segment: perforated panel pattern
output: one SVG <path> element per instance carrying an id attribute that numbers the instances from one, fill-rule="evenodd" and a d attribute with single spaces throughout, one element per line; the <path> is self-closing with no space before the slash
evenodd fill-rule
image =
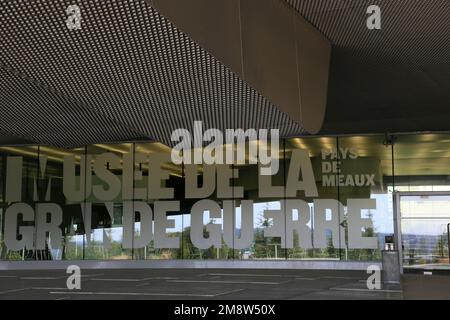
<path id="1" fill-rule="evenodd" d="M 108 0 L 104 1 L 1 1 L 0 37 L 2 41 L 0 96 L 0 106 L 5 113 L 0 124 L 0 130 L 41 143 L 69 146 L 122 139 L 149 138 L 171 145 L 170 136 L 175 128 L 185 128 L 192 130 L 193 120 L 203 120 L 205 128 L 279 128 L 283 137 L 305 133 L 301 127 L 184 34 L 143 1 Z M 81 9 L 81 30 L 69 30 L 66 26 L 66 8 L 76 2 Z"/>

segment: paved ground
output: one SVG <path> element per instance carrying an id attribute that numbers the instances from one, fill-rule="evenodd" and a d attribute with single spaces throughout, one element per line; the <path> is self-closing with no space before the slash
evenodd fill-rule
<path id="1" fill-rule="evenodd" d="M 403 276 L 403 293 L 404 299 L 434 299 L 432 300 L 450 299 L 450 274 L 442 275 L 435 275 L 411 274 L 407 274 Z"/>
<path id="2" fill-rule="evenodd" d="M 219 300 L 236 299 L 292 299 L 403 299 L 403 292 L 395 288 L 376 291 L 368 290 L 366 286 L 367 273 L 355 271 L 256 270 L 242 269 L 162 269 L 128 270 L 82 270 L 81 290 L 68 290 L 66 286 L 67 275 L 64 270 L 30 271 L 0 271 L 0 299 L 159 299 L 181 299 L 185 300 L 206 299 Z"/>

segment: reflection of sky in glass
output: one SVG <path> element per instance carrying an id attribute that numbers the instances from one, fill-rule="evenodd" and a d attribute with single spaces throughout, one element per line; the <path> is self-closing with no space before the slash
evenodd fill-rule
<path id="1" fill-rule="evenodd" d="M 103 240 L 103 231 L 104 229 L 107 235 L 112 241 L 117 242 L 122 242 L 123 232 L 123 228 L 121 227 L 112 227 L 114 228 L 96 229 L 92 230 L 91 237 L 91 241 L 100 242 L 104 241 Z"/>
<path id="2" fill-rule="evenodd" d="M 180 215 L 176 215 L 168 216 L 167 219 L 173 220 L 175 221 L 174 226 L 174 228 L 167 228 L 167 233 L 177 232 L 181 232 L 182 231 L 183 223 L 183 219 L 181 213 Z"/>
<path id="3" fill-rule="evenodd" d="M 370 210 L 372 214 L 372 218 L 374 229 L 375 227 L 375 232 L 380 233 L 387 233 L 389 234 L 394 232 L 393 216 L 392 199 L 392 194 L 372 194 L 371 198 L 376 200 L 376 210 Z"/>
<path id="4" fill-rule="evenodd" d="M 439 195 L 437 196 L 402 196 L 400 205 L 402 220 L 402 234 L 415 235 L 428 235 L 433 236 L 442 235 L 447 232 L 447 225 L 450 221 L 450 196 Z"/>
<path id="5" fill-rule="evenodd" d="M 450 223 L 450 219 L 443 220 L 439 219 L 428 220 L 422 219 L 418 220 L 408 219 L 407 220 L 403 219 L 402 222 L 402 234 L 407 235 L 405 234 L 413 235 L 411 234 L 418 235 L 430 235 L 434 236 L 446 234 L 447 230 L 447 224 Z"/>
<path id="6" fill-rule="evenodd" d="M 213 219 L 214 222 L 213 223 L 221 225 L 223 225 L 223 218 L 214 218 L 210 218 L 209 213 L 209 211 L 205 211 L 203 215 L 203 224 L 205 225 L 212 221 L 210 220 Z M 184 216 L 183 214 L 183 219 L 182 224 L 183 222 L 183 228 L 190 227 L 191 225 L 191 218 L 190 214 L 185 214 Z M 223 217 L 223 208 L 221 211 L 221 217 Z"/>
<path id="7" fill-rule="evenodd" d="M 401 196 L 401 211 L 402 217 L 435 217 L 450 218 L 450 196 Z"/>
<path id="8" fill-rule="evenodd" d="M 265 219 L 264 216 L 264 211 L 267 210 L 280 210 L 281 206 L 281 205 L 280 201 L 271 201 L 273 202 L 254 203 L 253 208 L 254 224 L 254 228 L 260 228 L 262 224 Z M 240 223 L 239 221 L 239 225 L 240 227 Z M 240 212 L 240 207 L 239 210 Z"/>

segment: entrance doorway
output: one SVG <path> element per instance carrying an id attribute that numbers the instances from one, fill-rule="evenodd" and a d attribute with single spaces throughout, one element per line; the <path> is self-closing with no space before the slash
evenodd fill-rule
<path id="1" fill-rule="evenodd" d="M 450 271 L 449 250 L 449 238 L 448 229 L 450 225 L 450 193 L 432 192 L 399 192 L 396 197 L 397 209 L 397 230 L 400 255 L 403 270 L 413 269 L 440 270 L 446 269 Z"/>

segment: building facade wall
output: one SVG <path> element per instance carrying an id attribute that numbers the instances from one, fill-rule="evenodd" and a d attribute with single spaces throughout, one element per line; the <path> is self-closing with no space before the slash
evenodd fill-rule
<path id="1" fill-rule="evenodd" d="M 90 145 L 70 150 L 45 146 L 0 146 L 0 214 L 1 218 L 0 259 L 4 261 L 65 260 L 256 260 L 381 261 L 381 252 L 385 247 L 385 237 L 394 234 L 393 191 L 450 191 L 450 151 L 450 134 L 413 134 L 396 136 L 392 139 L 383 135 L 326 137 L 301 137 L 280 140 L 279 171 L 273 176 L 269 176 L 270 191 L 265 183 L 263 191 L 257 164 L 206 165 L 174 164 L 170 161 L 171 149 L 159 143 L 141 142 Z M 305 186 L 308 172 L 312 172 L 316 194 Z M 308 159 L 306 166 L 299 165 L 298 150 L 306 152 Z M 367 224 L 355 232 L 358 221 Z M 203 211 L 203 216 L 192 211 Z M 260 143 L 258 147 L 269 148 Z"/>

